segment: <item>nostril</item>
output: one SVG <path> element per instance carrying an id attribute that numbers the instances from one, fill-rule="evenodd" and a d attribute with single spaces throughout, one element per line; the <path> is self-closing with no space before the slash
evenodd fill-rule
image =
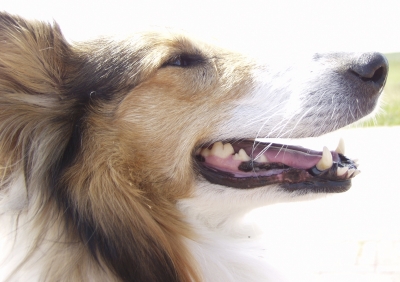
<path id="1" fill-rule="evenodd" d="M 378 53 L 365 53 L 360 56 L 354 64 L 350 67 L 350 71 L 359 77 L 363 81 L 368 82 L 370 81 L 376 84 L 380 87 L 384 85 L 388 71 L 388 63 L 386 59 L 382 54 Z"/>
<path id="2" fill-rule="evenodd" d="M 375 71 L 371 77 L 366 77 L 360 76 L 361 80 L 365 81 L 369 81 L 378 82 L 382 79 L 383 76 L 385 76 L 385 70 L 382 66 Z"/>

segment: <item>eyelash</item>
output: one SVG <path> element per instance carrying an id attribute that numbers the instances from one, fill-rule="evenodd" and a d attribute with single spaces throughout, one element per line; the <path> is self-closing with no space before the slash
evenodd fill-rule
<path id="1" fill-rule="evenodd" d="M 189 55 L 183 54 L 172 58 L 165 64 L 163 65 L 168 66 L 183 67 L 191 67 L 199 65 L 203 63 L 205 59 L 198 55 Z"/>

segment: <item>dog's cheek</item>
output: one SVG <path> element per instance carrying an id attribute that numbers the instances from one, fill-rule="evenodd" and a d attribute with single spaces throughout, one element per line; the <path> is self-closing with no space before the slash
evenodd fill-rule
<path id="1" fill-rule="evenodd" d="M 153 183 L 155 188 L 173 195 L 174 198 L 187 197 L 194 178 L 192 153 L 198 141 L 209 135 L 208 129 L 215 129 L 214 121 L 203 118 L 207 116 L 198 106 L 178 99 L 174 99 L 164 93 L 159 93 L 152 89 L 138 89 L 128 95 L 121 104 L 116 114 L 115 126 L 118 131 L 119 138 L 118 142 L 124 156 L 134 169 L 136 173 L 149 183 Z"/>

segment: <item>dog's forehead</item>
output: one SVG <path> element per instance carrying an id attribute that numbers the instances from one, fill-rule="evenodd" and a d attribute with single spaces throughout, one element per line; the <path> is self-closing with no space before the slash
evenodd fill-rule
<path id="1" fill-rule="evenodd" d="M 129 38 L 129 43 L 133 51 L 140 50 L 146 50 L 145 54 L 152 56 L 154 60 L 154 53 L 156 53 L 160 59 L 164 59 L 167 57 L 182 54 L 192 54 L 199 55 L 210 58 L 213 57 L 223 57 L 231 53 L 231 52 L 221 47 L 217 44 L 211 43 L 207 40 L 190 35 L 185 32 L 170 30 L 166 31 L 152 30 L 151 31 L 139 32 Z"/>

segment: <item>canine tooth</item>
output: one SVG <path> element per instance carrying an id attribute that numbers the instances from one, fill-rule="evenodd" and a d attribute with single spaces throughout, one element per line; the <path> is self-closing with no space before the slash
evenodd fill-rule
<path id="1" fill-rule="evenodd" d="M 350 169 L 349 168 L 347 177 L 349 178 L 353 176 L 353 173 L 357 170 L 355 169 Z"/>
<path id="2" fill-rule="evenodd" d="M 337 170 L 337 176 L 342 176 L 349 170 L 348 167 L 338 167 Z"/>
<path id="3" fill-rule="evenodd" d="M 264 163 L 268 162 L 268 161 L 265 155 L 261 154 L 258 158 L 255 159 L 255 161 L 260 163 Z"/>
<path id="4" fill-rule="evenodd" d="M 332 155 L 328 148 L 325 145 L 323 148 L 323 152 L 322 156 L 320 160 L 316 165 L 316 168 L 321 171 L 323 171 L 329 169 L 331 166 L 332 168 L 333 162 Z"/>
<path id="5" fill-rule="evenodd" d="M 352 176 L 354 177 L 362 172 L 360 170 L 356 170 L 354 171 Z"/>
<path id="6" fill-rule="evenodd" d="M 345 144 L 343 138 L 340 138 L 338 145 L 335 151 L 336 152 L 339 154 L 340 154 L 344 155 L 345 153 Z"/>
<path id="7" fill-rule="evenodd" d="M 235 159 L 233 160 L 247 161 L 251 160 L 251 159 L 243 149 L 240 149 L 238 153 L 235 154 L 233 158 Z"/>

